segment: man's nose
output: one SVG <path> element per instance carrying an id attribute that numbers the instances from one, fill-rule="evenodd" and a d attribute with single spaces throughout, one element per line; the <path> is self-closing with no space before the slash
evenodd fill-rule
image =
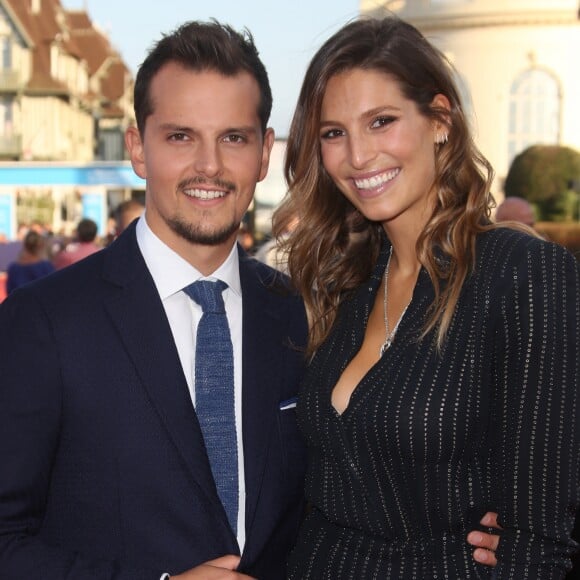
<path id="1" fill-rule="evenodd" d="M 200 142 L 196 148 L 194 154 L 194 167 L 197 172 L 208 177 L 215 177 L 220 173 L 222 166 L 222 162 L 220 152 L 217 144 Z"/>

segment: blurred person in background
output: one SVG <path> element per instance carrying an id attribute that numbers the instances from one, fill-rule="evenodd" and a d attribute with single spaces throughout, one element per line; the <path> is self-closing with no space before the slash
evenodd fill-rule
<path id="1" fill-rule="evenodd" d="M 252 254 L 254 250 L 255 243 L 253 234 L 251 230 L 248 225 L 242 222 L 238 234 L 238 242 L 244 250 L 250 254 Z"/>
<path id="2" fill-rule="evenodd" d="M 114 214 L 115 220 L 115 228 L 116 236 L 119 236 L 132 222 L 140 217 L 144 211 L 145 205 L 136 199 L 130 199 L 120 203 L 115 210 Z"/>
<path id="3" fill-rule="evenodd" d="M 53 261 L 56 269 L 59 270 L 79 261 L 96 252 L 102 249 L 102 246 L 96 243 L 98 228 L 96 223 L 92 219 L 84 218 L 77 224 L 75 239 L 67 244 L 61 251 L 56 254 Z"/>
<path id="4" fill-rule="evenodd" d="M 257 250 L 255 254 L 255 258 L 264 263 L 286 274 L 288 273 L 287 255 L 287 251 L 284 247 L 284 242 L 297 225 L 298 218 L 294 218 L 287 225 L 284 231 L 276 236 L 272 236 L 261 245 Z"/>
<path id="5" fill-rule="evenodd" d="M 17 288 L 27 283 L 43 277 L 53 272 L 55 269 L 52 263 L 47 259 L 46 252 L 46 246 L 44 237 L 35 230 L 31 230 L 24 236 L 23 245 L 17 261 L 11 263 L 7 269 L 6 289 L 8 294 Z"/>
<path id="6" fill-rule="evenodd" d="M 495 215 L 495 222 L 508 222 L 510 221 L 524 224 L 532 228 L 535 226 L 535 216 L 533 208 L 529 202 L 523 198 L 512 196 L 513 197 L 508 197 L 497 207 Z"/>

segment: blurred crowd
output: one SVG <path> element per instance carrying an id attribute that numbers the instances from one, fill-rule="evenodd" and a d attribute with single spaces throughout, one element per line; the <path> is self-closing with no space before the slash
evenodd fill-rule
<path id="1" fill-rule="evenodd" d="M 79 221 L 72 236 L 53 233 L 49 226 L 40 223 L 22 224 L 18 230 L 17 240 L 11 241 L 4 239 L 0 236 L 0 301 L 10 292 L 21 285 L 68 266 L 108 245 L 135 219 L 140 216 L 144 208 L 143 204 L 135 198 L 122 203 L 111 213 L 106 236 L 99 236 L 97 224 L 93 220 L 85 218 Z M 283 240 L 268 236 L 257 241 L 247 224 L 241 224 L 238 241 L 245 251 L 259 260 L 283 272 L 287 272 L 285 251 L 281 244 Z M 521 223 L 534 227 L 534 213 L 531 205 L 522 198 L 508 197 L 496 209 L 495 221 L 509 221 Z M 296 226 L 294 221 L 290 227 Z"/>
<path id="2" fill-rule="evenodd" d="M 19 225 L 16 240 L 9 240 L 4 236 L 0 236 L 0 300 L 20 286 L 68 266 L 100 250 L 111 242 L 135 219 L 143 212 L 144 207 L 141 202 L 131 199 L 118 205 L 109 217 L 106 235 L 99 235 L 97 222 L 85 217 L 77 223 L 74 232 L 70 235 L 53 232 L 48 225 L 37 222 Z"/>

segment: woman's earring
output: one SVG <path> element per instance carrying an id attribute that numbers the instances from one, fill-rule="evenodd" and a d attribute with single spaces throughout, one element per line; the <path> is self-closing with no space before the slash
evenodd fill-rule
<path id="1" fill-rule="evenodd" d="M 448 133 L 439 133 L 436 135 L 435 142 L 436 144 L 441 145 L 446 144 L 448 141 Z"/>

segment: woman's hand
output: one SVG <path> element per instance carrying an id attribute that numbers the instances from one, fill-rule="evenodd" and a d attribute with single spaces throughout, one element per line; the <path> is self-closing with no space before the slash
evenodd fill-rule
<path id="1" fill-rule="evenodd" d="M 239 573 L 235 571 L 240 561 L 240 557 L 235 555 L 226 555 L 200 565 L 181 574 L 169 577 L 173 580 L 252 580 L 252 577 Z"/>
<path id="2" fill-rule="evenodd" d="M 498 564 L 495 554 L 499 544 L 500 536 L 479 531 L 473 531 L 468 534 L 467 539 L 468 543 L 477 548 L 473 552 L 473 558 L 479 563 L 494 567 Z M 487 512 L 480 521 L 481 524 L 489 528 L 502 529 L 497 522 L 497 513 L 491 512 Z"/>

